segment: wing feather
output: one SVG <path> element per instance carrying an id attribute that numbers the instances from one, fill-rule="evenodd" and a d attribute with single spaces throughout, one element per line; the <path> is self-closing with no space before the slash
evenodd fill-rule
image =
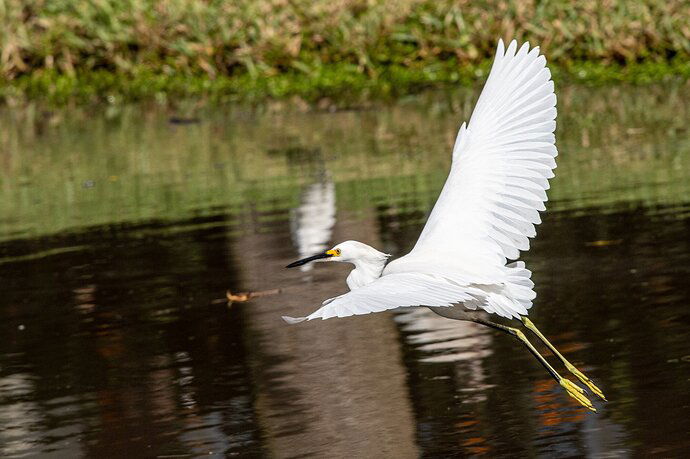
<path id="1" fill-rule="evenodd" d="M 496 57 L 489 76 L 468 124 L 463 123 L 455 143 L 451 170 L 442 192 L 415 247 L 409 256 L 413 258 L 431 254 L 456 260 L 464 260 L 466 269 L 479 273 L 488 272 L 497 265 L 505 266 L 507 259 L 517 259 L 520 251 L 529 250 L 529 239 L 536 235 L 535 225 L 540 223 L 539 211 L 543 211 L 555 163 L 556 98 L 551 74 L 546 66 L 546 60 L 537 47 L 530 49 L 528 42 L 519 48 L 513 40 L 505 50 L 503 42 L 499 41 Z M 404 263 L 405 256 L 397 262 Z"/>
<path id="2" fill-rule="evenodd" d="M 290 322 L 365 314 L 403 307 L 422 306 L 445 307 L 460 303 L 470 310 L 479 308 L 509 318 L 526 314 L 535 296 L 530 272 L 521 261 L 506 265 L 507 259 L 517 259 L 520 251 L 529 250 L 529 238 L 536 236 L 535 226 L 541 222 L 539 211 L 543 211 L 558 152 L 555 145 L 556 98 L 550 72 L 537 46 L 531 50 L 527 42 L 519 48 L 514 40 L 506 48 L 500 40 L 489 76 L 469 122 L 461 125 L 453 150 L 451 170 L 441 193 L 413 250 L 407 255 L 387 265 L 382 277 L 370 284 L 324 302 L 321 308 L 306 317 L 284 319 Z"/>
<path id="3" fill-rule="evenodd" d="M 457 282 L 452 282 L 431 274 L 411 273 L 385 275 L 370 284 L 326 301 L 323 306 L 311 314 L 305 317 L 296 318 L 284 316 L 283 319 L 289 323 L 293 323 L 320 318 L 325 320 L 334 317 L 345 317 L 355 315 L 361 315 L 404 307 L 422 306 L 445 307 L 473 298 L 468 292 L 467 287 Z"/>

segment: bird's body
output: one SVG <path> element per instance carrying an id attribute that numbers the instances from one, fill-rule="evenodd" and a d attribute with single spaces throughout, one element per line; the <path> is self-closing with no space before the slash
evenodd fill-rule
<path id="1" fill-rule="evenodd" d="M 347 252 L 351 254 L 352 259 L 351 261 L 354 266 L 354 268 L 347 277 L 346 282 L 350 290 L 354 290 L 370 284 L 374 282 L 382 276 L 389 255 L 381 252 L 367 245 L 357 241 L 347 241 L 348 248 Z"/>
<path id="2" fill-rule="evenodd" d="M 490 74 L 469 122 L 461 125 L 453 150 L 451 169 L 442 191 L 414 248 L 406 255 L 387 264 L 388 255 L 358 241 L 345 241 L 324 253 L 295 262 L 290 267 L 313 261 L 343 261 L 356 265 L 346 280 L 350 292 L 325 301 L 321 308 L 304 318 L 284 318 L 290 322 L 365 314 L 403 307 L 426 306 L 446 317 L 473 321 L 502 330 L 520 339 L 569 393 L 588 408 L 594 409 L 578 387 L 558 375 L 535 350 L 520 331 L 468 315 L 466 311 L 481 310 L 507 318 L 520 320 L 540 337 L 588 387 L 603 398 L 603 394 L 556 351 L 526 317 L 535 297 L 530 272 L 521 261 L 509 263 L 509 259 L 517 260 L 520 251 L 529 250 L 529 238 L 536 236 L 535 225 L 540 223 L 539 211 L 544 211 L 548 181 L 552 177 L 557 153 L 555 142 L 556 97 L 546 61 L 537 48 L 530 49 L 527 43 L 518 49 L 515 40 L 506 48 L 500 40 Z"/>

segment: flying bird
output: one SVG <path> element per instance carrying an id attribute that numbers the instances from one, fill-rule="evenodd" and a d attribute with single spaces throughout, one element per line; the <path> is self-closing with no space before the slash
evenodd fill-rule
<path id="1" fill-rule="evenodd" d="M 438 199 L 412 251 L 388 264 L 389 255 L 358 241 L 342 242 L 331 249 L 289 264 L 288 269 L 315 261 L 347 262 L 355 266 L 346 279 L 350 292 L 324 301 L 319 309 L 303 318 L 282 317 L 289 323 L 366 314 L 404 307 L 427 306 L 440 315 L 451 319 L 472 321 L 507 333 L 524 344 L 568 394 L 588 409 L 596 411 L 583 388 L 560 375 L 533 346 L 520 329 L 485 320 L 487 313 L 519 321 L 530 330 L 560 359 L 567 369 L 595 394 L 606 401 L 604 394 L 591 380 L 576 368 L 553 346 L 527 317 L 536 295 L 530 272 L 522 261 L 507 262 L 519 258 L 520 251 L 529 250 L 529 239 L 536 235 L 535 226 L 541 222 L 539 212 L 545 210 L 546 192 L 555 167 L 556 94 L 546 60 L 537 47 L 531 49 L 527 42 L 519 48 L 515 40 L 506 48 L 500 39 L 489 76 L 469 121 L 461 125 L 453 148 L 450 172 Z"/>

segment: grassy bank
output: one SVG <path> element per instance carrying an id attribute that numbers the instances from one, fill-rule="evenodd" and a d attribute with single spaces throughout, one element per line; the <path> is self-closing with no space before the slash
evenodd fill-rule
<path id="1" fill-rule="evenodd" d="M 310 99 L 344 95 L 400 95 L 433 85 L 472 82 L 484 74 L 498 37 L 526 40 L 541 44 L 559 78 L 598 82 L 615 81 L 646 82 L 673 76 L 690 77 L 690 29 L 687 25 L 690 6 L 685 0 L 627 2 L 623 0 L 569 2 L 565 0 L 546 2 L 527 1 L 369 0 L 239 0 L 234 2 L 189 0 L 93 0 L 85 3 L 66 0 L 0 0 L 0 49 L 0 97 L 5 100 L 46 98 L 56 102 L 72 99 L 133 98 L 173 95 L 209 95 L 213 97 L 253 97 L 297 95 Z"/>
<path id="2" fill-rule="evenodd" d="M 377 78 L 372 78 L 349 65 L 335 64 L 321 67 L 310 73 L 287 72 L 271 77 L 253 77 L 247 74 L 209 78 L 203 75 L 157 74 L 146 71 L 130 75 L 99 71 L 94 71 L 76 75 L 66 75 L 55 71 L 43 72 L 21 77 L 0 88 L 0 99 L 13 103 L 29 100 L 46 100 L 51 103 L 61 104 L 73 101 L 88 102 L 106 100 L 112 103 L 152 98 L 164 101 L 181 97 L 201 97 L 216 101 L 242 100 L 246 101 L 297 96 L 310 102 L 323 102 L 336 105 L 361 104 L 370 99 L 387 99 L 417 92 L 423 88 L 459 85 L 474 86 L 486 76 L 489 62 L 475 66 L 470 65 L 462 66 L 454 61 L 445 61 L 414 68 L 393 66 L 377 69 Z M 565 68 L 551 66 L 556 80 L 560 83 L 564 81 L 597 84 L 621 82 L 643 84 L 677 78 L 690 79 L 690 61 L 676 61 L 672 62 L 650 63 L 637 63 L 629 65 L 604 65 L 588 62 L 572 64 Z"/>

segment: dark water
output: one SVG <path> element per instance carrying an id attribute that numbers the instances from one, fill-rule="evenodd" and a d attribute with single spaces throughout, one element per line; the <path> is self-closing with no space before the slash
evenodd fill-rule
<path id="1" fill-rule="evenodd" d="M 168 111 L 143 106 L 92 115 L 4 114 L 16 134 L 5 134 L 0 229 L 0 450 L 1 456 L 155 456 L 398 457 L 496 456 L 685 457 L 690 453 L 690 179 L 688 133 L 673 123 L 688 98 L 661 98 L 656 87 L 603 102 L 595 89 L 563 101 L 566 112 L 604 102 L 600 111 L 559 132 L 562 155 L 550 195 L 554 198 L 525 261 L 532 270 L 538 296 L 530 317 L 568 358 L 597 382 L 609 398 L 594 415 L 575 405 L 522 347 L 510 338 L 474 324 L 447 320 L 421 309 L 288 326 L 279 316 L 310 313 L 324 299 L 344 291 L 348 267 L 332 264 L 301 271 L 282 268 L 297 257 L 347 239 L 358 239 L 399 256 L 412 247 L 443 181 L 452 133 L 440 134 L 466 115 L 463 95 L 435 96 L 373 111 L 328 114 L 241 110 L 227 114 L 201 110 L 199 125 L 170 126 Z M 281 293 L 227 306 L 224 291 L 260 291 L 278 288 Z"/>

